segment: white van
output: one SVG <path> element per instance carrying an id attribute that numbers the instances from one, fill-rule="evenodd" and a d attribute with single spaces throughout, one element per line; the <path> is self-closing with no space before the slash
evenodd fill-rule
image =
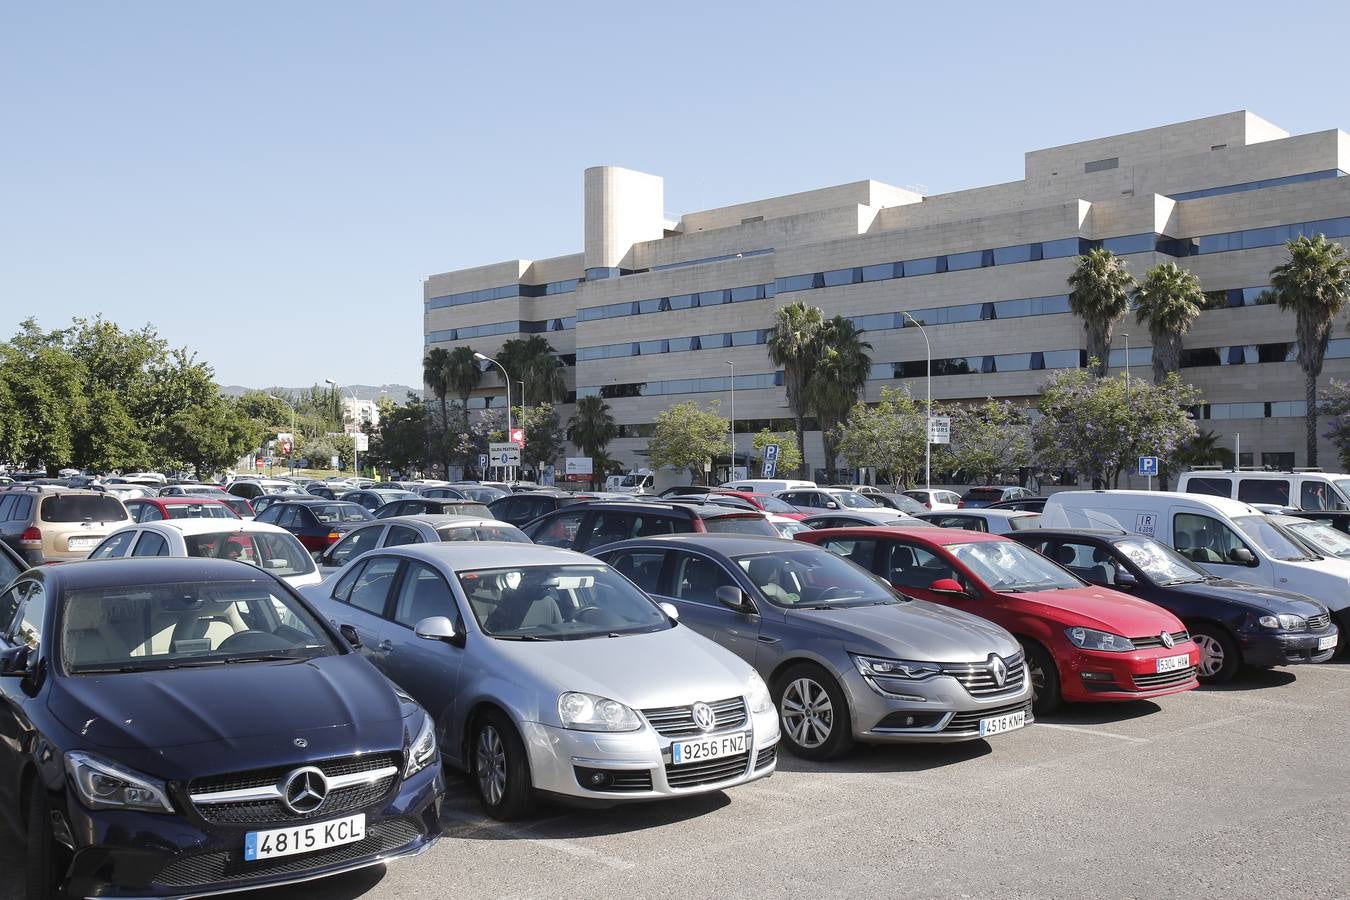
<path id="1" fill-rule="evenodd" d="M 1178 492 L 1112 490 L 1059 492 L 1048 497 L 1040 525 L 1046 528 L 1113 528 L 1148 535 L 1172 547 L 1212 575 L 1301 593 L 1323 603 L 1333 611 L 1343 633 L 1350 628 L 1350 561 L 1326 557 L 1313 559 L 1255 508 L 1238 500 Z"/>
<path id="2" fill-rule="evenodd" d="M 1271 472 L 1267 471 L 1194 470 L 1180 474 L 1178 490 L 1182 492 L 1232 498 L 1248 503 L 1262 503 L 1309 510 L 1350 510 L 1350 475 L 1312 471 Z"/>
<path id="3" fill-rule="evenodd" d="M 762 494 L 771 494 L 787 490 L 814 489 L 818 486 L 812 481 L 785 479 L 744 479 L 727 482 L 719 486 L 723 489 Z"/>

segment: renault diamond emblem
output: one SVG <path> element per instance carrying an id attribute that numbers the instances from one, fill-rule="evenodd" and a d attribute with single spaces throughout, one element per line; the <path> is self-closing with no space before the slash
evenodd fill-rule
<path id="1" fill-rule="evenodd" d="M 286 778 L 281 787 L 284 804 L 292 811 L 301 815 L 307 815 L 318 809 L 326 799 L 329 788 L 327 779 L 322 771 L 313 767 L 305 767 L 291 772 Z"/>
<path id="2" fill-rule="evenodd" d="M 1164 630 L 1160 635 L 1161 642 L 1165 647 L 1170 648 L 1174 647 L 1175 642 L 1171 634 Z"/>
<path id="3" fill-rule="evenodd" d="M 308 747 L 308 741 L 304 738 L 300 738 L 298 737 L 293 740 L 293 745 L 298 748 L 303 749 Z"/>
<path id="4" fill-rule="evenodd" d="M 714 712 L 708 704 L 701 702 L 693 704 L 691 711 L 694 723 L 699 729 L 705 732 L 711 731 L 715 727 L 716 721 L 716 717 Z"/>
<path id="5" fill-rule="evenodd" d="M 991 655 L 990 666 L 995 683 L 999 688 L 1005 685 L 1007 674 L 1007 666 L 1004 660 L 1000 657 L 996 655 Z"/>

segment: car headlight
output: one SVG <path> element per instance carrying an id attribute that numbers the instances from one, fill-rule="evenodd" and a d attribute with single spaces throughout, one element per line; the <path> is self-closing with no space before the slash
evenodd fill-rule
<path id="1" fill-rule="evenodd" d="M 558 702 L 559 717 L 564 727 L 577 730 L 607 732 L 635 731 L 642 727 L 642 721 L 632 709 L 614 700 L 582 692 L 567 692 L 560 696 Z"/>
<path id="2" fill-rule="evenodd" d="M 747 681 L 746 688 L 746 698 L 752 714 L 770 712 L 773 708 L 773 702 L 766 684 L 757 672 L 752 671 Z"/>
<path id="3" fill-rule="evenodd" d="M 1084 627 L 1072 627 L 1065 630 L 1065 634 L 1074 645 L 1081 649 L 1115 652 L 1128 652 L 1136 649 L 1133 643 L 1127 638 L 1112 633 Z"/>
<path id="4" fill-rule="evenodd" d="M 409 746 L 403 777 L 406 779 L 427 767 L 436 759 L 437 748 L 434 723 L 430 716 L 423 711 L 421 725 L 416 736 Z"/>
<path id="5" fill-rule="evenodd" d="M 1291 614 L 1280 614 L 1278 615 L 1268 615 L 1260 617 L 1259 623 L 1263 626 L 1271 629 L 1298 632 L 1307 631 L 1307 620 L 1303 617 Z"/>
<path id="6" fill-rule="evenodd" d="M 173 813 L 174 809 L 168 797 L 164 782 L 88 753 L 73 751 L 65 754 L 65 768 L 83 803 L 91 809 L 117 808 L 162 813 Z"/>
<path id="7" fill-rule="evenodd" d="M 924 680 L 941 674 L 942 668 L 936 663 L 871 657 L 859 655 L 851 655 L 858 670 L 863 676 L 868 677 L 911 680 L 915 681 Z"/>

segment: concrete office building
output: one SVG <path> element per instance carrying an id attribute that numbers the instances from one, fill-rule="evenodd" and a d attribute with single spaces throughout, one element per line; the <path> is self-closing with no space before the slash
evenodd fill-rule
<path id="1" fill-rule="evenodd" d="M 767 423 L 790 429 L 784 390 L 763 346 L 777 307 L 799 300 L 857 320 L 871 345 L 874 364 L 864 398 L 874 402 L 884 386 L 906 383 L 922 397 L 925 353 L 922 336 L 899 313 L 906 310 L 925 324 L 932 343 L 934 396 L 936 400 L 1033 399 L 1050 370 L 1084 365 L 1082 324 L 1067 311 L 1066 280 L 1080 252 L 1102 245 L 1123 256 L 1136 278 L 1157 262 L 1174 261 L 1194 272 L 1221 307 L 1204 312 L 1186 339 L 1182 376 L 1205 394 L 1198 424 L 1221 434 L 1229 447 L 1239 432 L 1244 465 L 1305 465 L 1303 376 L 1294 358 L 1294 317 L 1257 300 L 1291 235 L 1320 232 L 1346 243 L 1350 230 L 1350 136 L 1337 129 L 1295 136 L 1244 111 L 1026 153 L 1024 180 L 929 196 L 869 180 L 693 213 L 669 221 L 663 210 L 663 180 L 656 176 L 610 166 L 586 170 L 583 252 L 553 259 L 512 261 L 431 276 L 424 285 L 426 347 L 467 344 L 490 355 L 511 336 L 542 332 L 560 353 L 577 396 L 606 396 L 624 433 L 610 451 L 629 465 L 640 465 L 654 415 L 680 399 L 721 400 L 726 414 L 733 366 L 739 453 L 749 452 L 751 433 Z M 1129 319 L 1117 329 L 1112 370 L 1125 366 L 1123 333 L 1130 333 L 1130 364 L 1139 377 L 1151 377 L 1147 329 Z M 1350 333 L 1337 326 L 1322 379 L 1350 379 Z M 473 404 L 503 403 L 501 378 L 488 372 Z M 811 465 L 823 464 L 818 433 L 807 442 Z M 1322 465 L 1334 468 L 1337 455 L 1324 444 Z"/>

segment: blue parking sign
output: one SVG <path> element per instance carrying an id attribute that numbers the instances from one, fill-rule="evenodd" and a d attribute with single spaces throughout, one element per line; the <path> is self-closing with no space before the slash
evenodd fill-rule
<path id="1" fill-rule="evenodd" d="M 768 479 L 776 477 L 776 468 L 780 447 L 777 443 L 764 446 L 763 457 L 763 468 L 762 477 Z"/>
<path id="2" fill-rule="evenodd" d="M 1138 458 L 1138 474 L 1142 477 L 1157 477 L 1159 472 L 1159 458 L 1155 456 L 1142 456 Z"/>

